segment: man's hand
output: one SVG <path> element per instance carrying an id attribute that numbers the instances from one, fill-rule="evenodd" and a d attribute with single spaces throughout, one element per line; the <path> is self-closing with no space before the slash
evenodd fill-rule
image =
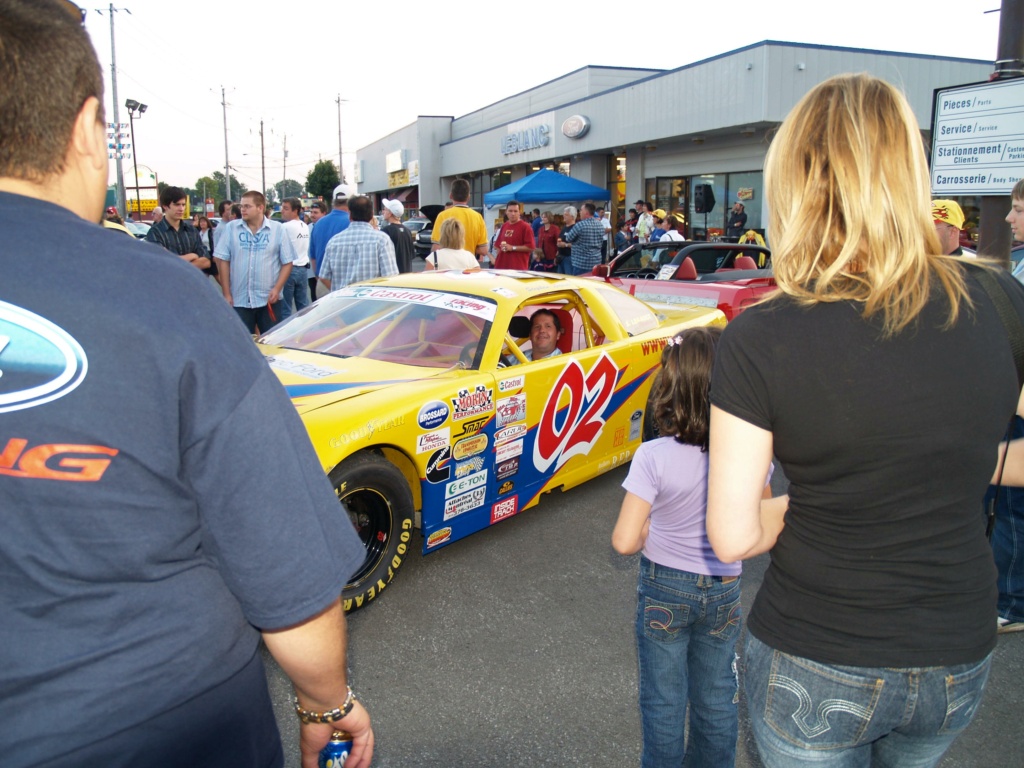
<path id="1" fill-rule="evenodd" d="M 268 304 L 272 304 L 277 302 L 280 297 L 280 290 L 276 286 L 271 289 L 268 298 Z"/>
<path id="2" fill-rule="evenodd" d="M 342 730 L 351 734 L 353 742 L 352 750 L 345 764 L 346 768 L 360 768 L 370 765 L 374 746 L 374 737 L 368 713 L 357 700 L 351 712 L 344 719 L 332 724 L 303 724 L 300 728 L 300 743 L 301 763 L 303 768 L 317 768 L 319 754 L 328 743 L 334 730 Z"/>

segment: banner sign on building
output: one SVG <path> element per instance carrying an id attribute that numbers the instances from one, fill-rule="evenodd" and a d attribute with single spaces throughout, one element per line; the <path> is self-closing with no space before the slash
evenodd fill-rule
<path id="1" fill-rule="evenodd" d="M 933 105 L 932 131 L 931 180 L 932 194 L 936 197 L 959 195 L 1008 195 L 1017 180 L 1024 177 L 1024 78 L 1019 78 L 936 90 Z"/>

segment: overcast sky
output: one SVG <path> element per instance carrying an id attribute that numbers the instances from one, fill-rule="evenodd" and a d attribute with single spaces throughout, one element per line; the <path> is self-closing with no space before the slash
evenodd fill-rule
<path id="1" fill-rule="evenodd" d="M 417 115 L 462 115 L 587 65 L 672 69 L 763 40 L 821 44 L 987 60 L 995 59 L 999 19 L 999 0 L 861 0 L 848 4 L 787 0 L 676 3 L 666 15 L 654 2 L 633 13 L 629 4 L 593 3 L 564 4 L 568 15 L 527 2 L 515 13 L 508 2 L 476 0 L 430 4 L 400 0 L 378 3 L 320 0 L 314 3 L 213 0 L 121 0 L 114 15 L 119 102 L 131 98 L 149 105 L 146 114 L 134 123 L 138 162 L 153 169 L 161 181 L 191 187 L 199 177 L 224 168 L 225 154 L 221 86 L 226 91 L 228 152 L 236 177 L 250 188 L 261 188 L 259 121 L 263 120 L 267 185 L 281 179 L 287 139 L 287 176 L 304 183 L 307 173 L 320 158 L 338 160 L 338 93 L 341 97 L 342 142 L 349 179 L 356 150 L 414 121 Z M 112 121 L 110 7 L 82 2 L 90 10 L 87 25 L 105 70 L 107 118 Z"/>

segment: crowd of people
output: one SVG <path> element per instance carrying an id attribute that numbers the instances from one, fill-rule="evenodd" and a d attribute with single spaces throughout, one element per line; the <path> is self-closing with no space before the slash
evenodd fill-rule
<path id="1" fill-rule="evenodd" d="M 959 255 L 963 213 L 953 200 L 930 200 L 927 167 L 914 114 L 896 87 L 869 75 L 842 75 L 814 86 L 785 119 L 767 156 L 765 176 L 777 293 L 719 330 L 695 327 L 667 340 L 650 400 L 661 437 L 641 445 L 630 467 L 611 545 L 624 556 L 640 553 L 636 618 L 643 765 L 734 765 L 742 676 L 754 738 L 765 766 L 935 765 L 979 710 L 998 634 L 1024 630 L 1024 505 L 1015 491 L 992 492 L 995 515 L 989 542 L 981 502 L 989 485 L 1024 486 L 1024 401 L 1014 340 L 1024 313 L 1024 287 L 1006 271 Z M 292 405 L 249 337 L 308 305 L 315 291 L 407 269 L 413 251 L 401 201 L 384 200 L 380 229 L 370 199 L 341 184 L 308 224 L 298 198 L 283 200 L 281 224 L 266 217 L 266 198 L 257 191 L 220 205 L 221 226 L 185 220 L 185 191 L 167 186 L 146 240 L 179 258 L 138 259 L 139 245 L 101 231 L 108 165 L 101 71 L 77 10 L 60 0 L 0 0 L 0 71 L 10 75 L 0 96 L 0 265 L 14 275 L 28 253 L 48 265 L 47 281 L 4 281 L 5 314 L 59 342 L 66 371 L 60 388 L 23 401 L 0 400 L 8 442 L 0 462 L 0 557 L 5 599 L 0 607 L 0 753 L 10 766 L 100 765 L 281 766 L 284 758 L 259 653 L 260 640 L 294 683 L 303 764 L 310 767 L 337 728 L 354 737 L 347 768 L 369 765 L 375 743 L 370 718 L 351 688 L 346 656 L 346 624 L 338 596 L 365 553 L 353 528 L 338 524 L 337 500 Z M 561 228 L 551 214 L 510 201 L 492 242 L 482 217 L 468 206 L 469 184 L 458 178 L 434 227 L 427 269 L 475 269 L 493 255 L 495 268 L 586 273 L 624 242 L 676 237 L 683 219 L 638 200 L 635 216 L 615 231 L 596 205 L 565 206 Z M 747 618 L 741 674 L 735 649 L 743 624 L 740 562 L 769 551 L 772 559 Z M 556 356 L 563 331 L 557 313 L 542 308 L 531 317 L 531 359 Z M 273 446 L 273 474 L 238 459 L 236 446 Z M 1024 178 L 1013 187 L 1009 224 L 1024 241 Z M 788 493 L 771 498 L 773 457 L 790 482 Z M 51 52 L 57 47 L 72 78 L 54 78 Z M 746 226 L 741 202 L 730 221 Z"/>

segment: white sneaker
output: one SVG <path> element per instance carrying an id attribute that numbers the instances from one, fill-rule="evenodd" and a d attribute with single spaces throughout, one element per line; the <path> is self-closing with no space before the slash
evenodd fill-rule
<path id="1" fill-rule="evenodd" d="M 1024 631 L 1024 622 L 1018 622 L 1009 620 L 1002 617 L 997 617 L 997 632 L 1001 634 L 1006 633 L 1010 633 Z"/>

